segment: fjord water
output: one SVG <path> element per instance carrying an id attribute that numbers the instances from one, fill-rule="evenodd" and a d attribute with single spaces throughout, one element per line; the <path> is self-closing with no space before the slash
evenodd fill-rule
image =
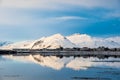
<path id="1" fill-rule="evenodd" d="M 68 56 L 70 57 L 60 56 L 42 56 L 38 54 L 39 55 L 28 55 L 24 56 L 10 55 L 1 55 L 0 58 L 0 80 L 119 80 L 120 78 L 120 58 L 115 58 L 109 57 L 111 58 L 105 58 L 101 59 L 94 57 L 90 57 L 86 58 L 80 57 Z"/>

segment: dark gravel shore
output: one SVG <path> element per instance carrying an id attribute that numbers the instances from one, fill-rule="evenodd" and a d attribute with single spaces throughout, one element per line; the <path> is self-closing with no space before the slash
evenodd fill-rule
<path id="1" fill-rule="evenodd" d="M 11 54 L 24 55 L 35 54 L 39 54 L 45 56 L 76 56 L 91 57 L 120 57 L 120 51 L 19 51 L 19 52 L 12 50 L 0 50 L 0 55 L 6 55 Z"/>

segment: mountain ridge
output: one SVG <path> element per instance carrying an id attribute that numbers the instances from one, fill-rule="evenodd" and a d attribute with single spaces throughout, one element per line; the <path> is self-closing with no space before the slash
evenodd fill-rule
<path id="1" fill-rule="evenodd" d="M 9 41 L 0 41 L 0 46 L 2 46 L 7 45 L 13 43 Z"/>
<path id="2" fill-rule="evenodd" d="M 102 46 L 112 48 L 120 48 L 120 37 L 116 37 L 102 38 L 93 37 L 89 35 L 85 34 L 78 34 L 78 33 L 67 36 L 64 36 L 58 33 L 59 34 L 55 34 L 51 36 L 45 37 L 40 38 L 40 39 L 29 41 L 18 42 L 16 43 L 10 44 L 0 47 L 0 49 L 16 49 L 14 48 L 23 49 L 43 49 L 45 48 L 50 49 L 54 49 L 62 47 L 65 48 L 71 48 L 76 47 L 80 48 L 84 47 L 95 48 Z"/>

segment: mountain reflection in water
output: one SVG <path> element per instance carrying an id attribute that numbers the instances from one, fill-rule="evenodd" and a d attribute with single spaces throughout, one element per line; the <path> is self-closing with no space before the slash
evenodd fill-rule
<path id="1" fill-rule="evenodd" d="M 85 58 L 81 57 L 77 57 L 69 56 L 71 57 L 66 57 L 62 56 L 64 57 L 50 56 L 42 56 L 38 54 L 39 55 L 33 55 L 21 56 L 5 55 L 1 56 L 0 60 L 9 60 L 21 62 L 26 63 L 34 63 L 39 65 L 45 67 L 51 68 L 55 70 L 61 70 L 63 68 L 68 68 L 74 70 L 85 70 L 92 67 L 106 67 L 104 66 L 108 67 L 111 67 L 120 68 L 120 58 L 114 58 L 110 57 L 110 58 L 101 59 L 94 57 Z"/>
<path id="2" fill-rule="evenodd" d="M 120 58 L 111 58 L 113 57 L 101 59 L 94 57 L 82 58 L 84 57 L 66 56 L 42 56 L 38 54 L 34 55 L 28 55 L 24 56 L 12 55 L 1 55 L 0 58 L 0 80 L 119 80 L 120 78 Z"/>

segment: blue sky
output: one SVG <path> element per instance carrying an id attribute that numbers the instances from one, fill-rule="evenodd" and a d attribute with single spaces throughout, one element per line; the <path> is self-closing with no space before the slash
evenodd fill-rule
<path id="1" fill-rule="evenodd" d="M 82 33 L 88 34 L 92 36 L 102 37 L 107 36 L 120 36 L 120 0 L 1 0 L 0 3 L 0 40 L 14 41 L 29 40 L 33 39 L 37 39 L 43 36 L 48 36 L 56 33 L 60 33 L 64 35 L 69 35 L 75 33 L 79 33 L 84 34 Z"/>

